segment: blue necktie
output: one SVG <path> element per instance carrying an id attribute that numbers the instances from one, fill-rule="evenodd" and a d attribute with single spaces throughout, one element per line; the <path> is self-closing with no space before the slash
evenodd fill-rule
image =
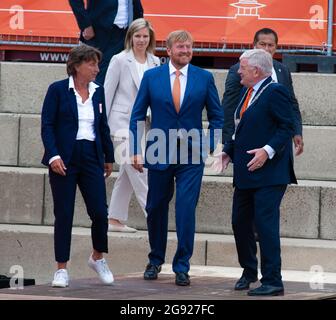
<path id="1" fill-rule="evenodd" d="M 133 20 L 133 0 L 128 0 L 128 27 L 129 27 Z"/>

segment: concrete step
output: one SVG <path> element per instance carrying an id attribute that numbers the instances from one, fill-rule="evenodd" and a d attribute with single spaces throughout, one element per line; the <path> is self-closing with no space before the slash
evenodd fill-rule
<path id="1" fill-rule="evenodd" d="M 288 282 L 300 282 L 307 283 L 311 285 L 317 289 L 316 286 L 319 285 L 322 291 L 325 284 L 336 284 L 336 272 L 326 272 L 322 269 L 324 268 L 320 268 L 316 265 L 311 267 L 310 271 L 290 270 L 282 270 L 282 277 L 283 281 Z M 231 278 L 240 279 L 242 272 L 242 268 L 238 267 L 212 266 L 192 265 L 190 271 L 190 277 L 200 277 L 204 276 L 208 277 L 225 278 Z M 161 274 L 165 274 L 174 275 L 170 264 L 163 264 Z M 320 277 L 320 281 L 317 283 L 316 274 L 319 271 L 318 277 Z M 259 277 L 260 279 L 261 273 L 259 268 Z"/>
<path id="2" fill-rule="evenodd" d="M 294 167 L 296 175 L 298 179 L 326 180 L 336 181 L 336 127 L 330 126 L 303 126 L 304 148 L 304 152 L 299 156 L 294 158 Z M 219 175 L 210 167 L 214 160 L 213 156 L 208 158 L 205 170 L 205 175 Z M 232 167 L 230 164 L 228 170 L 220 175 L 227 176 L 233 176 Z M 215 153 L 221 152 L 220 144 Z M 207 127 L 206 122 L 203 127 Z"/>
<path id="3" fill-rule="evenodd" d="M 11 62 L 0 62 L 0 112 L 7 113 L 25 113 L 40 114 L 43 100 L 49 84 L 56 80 L 66 78 L 65 65 L 56 63 L 33 63 Z M 299 102 L 304 125 L 336 125 L 336 106 L 334 102 L 336 99 L 336 92 L 329 89 L 336 86 L 336 74 L 301 73 L 292 73 L 295 92 Z M 223 95 L 225 81 L 228 70 L 210 70 L 214 74 L 216 85 L 221 99 Z M 12 84 L 15 83 L 15 88 Z"/>
<path id="4" fill-rule="evenodd" d="M 37 284 L 50 282 L 55 268 L 53 248 L 53 228 L 44 226 L 10 225 L 2 224 L 0 228 L 0 251 L 5 259 L 0 259 L 0 274 L 9 274 L 11 266 L 18 265 L 22 267 L 26 278 L 32 278 L 36 279 Z M 306 278 L 308 272 L 326 277 L 328 283 L 335 283 L 335 276 L 328 273 L 336 273 L 336 259 L 334 254 L 336 247 L 336 241 L 297 239 L 282 238 L 282 269 L 287 270 L 293 270 L 292 275 L 298 277 L 296 281 L 301 281 L 302 277 L 298 271 L 305 272 Z M 195 239 L 194 253 L 191 262 L 191 273 L 199 274 L 209 269 L 215 275 L 222 271 L 216 267 L 239 268 L 233 236 L 224 235 L 204 234 L 197 233 Z M 138 231 L 134 234 L 120 233 L 109 233 L 109 253 L 106 257 L 112 272 L 116 275 L 138 272 L 142 272 L 147 262 L 147 256 L 149 248 L 147 232 Z M 93 271 L 86 267 L 88 257 L 91 251 L 91 237 L 89 228 L 73 228 L 71 259 L 69 265 L 70 277 L 73 279 L 95 277 Z M 168 238 L 167 257 L 164 272 L 171 272 L 171 262 L 176 249 L 176 233 L 170 232 Z M 225 274 L 229 271 L 237 277 L 240 273 L 238 269 L 226 269 Z M 204 269 L 204 266 L 213 268 Z"/>
<path id="5" fill-rule="evenodd" d="M 43 147 L 40 132 L 40 115 L 14 114 L 8 114 L 0 113 L 0 136 L 3 137 L 3 143 L 0 152 L 0 165 L 27 167 L 43 167 L 41 160 L 43 153 Z M 327 180 L 336 180 L 336 127 L 320 126 L 304 126 L 305 151 L 301 156 L 295 158 L 295 169 L 298 179 L 304 179 Z M 216 174 L 211 170 L 210 158 L 205 173 L 207 176 Z M 229 170 L 223 175 L 228 176 L 232 176 L 232 170 Z M 203 126 L 207 127 L 206 121 Z"/>
<path id="6" fill-rule="evenodd" d="M 336 199 L 336 182 L 300 180 L 299 185 L 288 186 L 281 208 L 281 235 L 287 237 L 293 237 L 319 239 L 336 239 L 335 229 L 336 225 L 334 204 Z M 0 167 L 0 196 L 1 200 L 0 205 L 0 223 L 14 223 L 52 225 L 54 220 L 52 198 L 46 169 L 10 167 Z M 197 212 L 197 232 L 225 234 L 232 234 L 231 221 L 232 193 L 233 195 L 232 177 L 204 176 Z M 128 224 L 142 230 L 146 230 L 146 221 L 141 209 L 133 196 L 130 206 Z M 84 202 L 78 190 L 77 192 L 74 225 L 79 226 L 89 226 L 90 222 L 85 207 Z M 107 179 L 107 198 L 109 202 L 112 189 L 117 173 L 113 173 L 112 177 Z M 170 209 L 170 221 L 169 226 L 170 230 L 175 230 L 174 208 L 175 204 L 173 199 Z"/>

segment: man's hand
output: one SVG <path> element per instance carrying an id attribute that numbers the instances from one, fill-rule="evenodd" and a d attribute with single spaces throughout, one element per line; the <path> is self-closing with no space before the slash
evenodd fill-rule
<path id="1" fill-rule="evenodd" d="M 66 168 L 64 164 L 62 159 L 57 159 L 53 161 L 52 162 L 50 165 L 52 171 L 60 175 L 65 176 L 66 176 L 66 171 L 65 173 Z"/>
<path id="2" fill-rule="evenodd" d="M 86 40 L 89 40 L 93 38 L 95 35 L 95 34 L 94 30 L 92 26 L 90 26 L 86 28 L 82 31 L 83 38 Z"/>
<path id="3" fill-rule="evenodd" d="M 104 177 L 106 178 L 110 176 L 112 172 L 113 168 L 113 164 L 111 163 L 105 163 L 104 166 Z"/>
<path id="4" fill-rule="evenodd" d="M 265 149 L 261 148 L 257 149 L 255 149 L 247 151 L 248 154 L 254 154 L 254 156 L 252 160 L 247 164 L 248 170 L 249 171 L 253 172 L 254 171 L 261 168 L 267 160 L 268 158 L 268 154 Z"/>
<path id="5" fill-rule="evenodd" d="M 293 140 L 295 148 L 295 155 L 298 156 L 303 153 L 304 145 L 303 141 L 303 137 L 300 135 L 295 135 L 293 138 Z"/>
<path id="6" fill-rule="evenodd" d="M 214 155 L 215 159 L 212 165 L 212 168 L 216 173 L 220 173 L 227 169 L 229 162 L 230 164 L 231 158 L 225 152 L 221 152 L 221 153 Z"/>
<path id="7" fill-rule="evenodd" d="M 143 162 L 144 164 L 143 158 L 142 156 L 138 154 L 139 155 L 135 155 L 131 157 L 131 163 L 134 168 L 141 173 L 143 172 Z"/>

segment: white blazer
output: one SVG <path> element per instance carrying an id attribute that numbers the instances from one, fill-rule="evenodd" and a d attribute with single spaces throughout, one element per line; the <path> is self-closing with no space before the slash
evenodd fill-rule
<path id="1" fill-rule="evenodd" d="M 140 81 L 136 65 L 136 61 L 132 50 L 128 51 L 124 51 L 112 57 L 107 71 L 104 85 L 107 117 L 108 122 L 110 129 L 111 135 L 117 137 L 128 138 L 129 126 L 130 118 L 132 110 L 140 85 Z M 149 68 L 152 68 L 160 65 L 160 59 L 154 55 L 147 52 L 147 61 Z"/>

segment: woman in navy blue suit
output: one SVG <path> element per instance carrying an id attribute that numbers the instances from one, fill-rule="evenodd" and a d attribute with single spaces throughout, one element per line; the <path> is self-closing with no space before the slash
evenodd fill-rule
<path id="1" fill-rule="evenodd" d="M 103 283 L 110 285 L 113 281 L 113 276 L 103 257 L 103 252 L 108 252 L 107 230 L 108 226 L 105 181 L 104 177 L 111 175 L 114 160 L 112 143 L 106 117 L 104 94 L 104 89 L 93 82 L 99 71 L 98 64 L 101 59 L 101 51 L 86 45 L 81 45 L 71 50 L 67 64 L 68 79 L 58 81 L 50 85 L 44 101 L 42 112 L 42 129 L 41 133 L 45 151 L 42 163 L 49 167 L 49 179 L 53 196 L 55 220 L 54 227 L 54 238 L 55 256 L 57 263 L 57 269 L 51 286 L 58 287 L 68 287 L 69 278 L 66 266 L 70 256 L 71 233 L 72 227 L 76 189 L 78 185 L 84 199 L 88 213 L 92 222 L 91 231 L 93 247 L 93 251 L 87 264 L 96 272 Z"/>

